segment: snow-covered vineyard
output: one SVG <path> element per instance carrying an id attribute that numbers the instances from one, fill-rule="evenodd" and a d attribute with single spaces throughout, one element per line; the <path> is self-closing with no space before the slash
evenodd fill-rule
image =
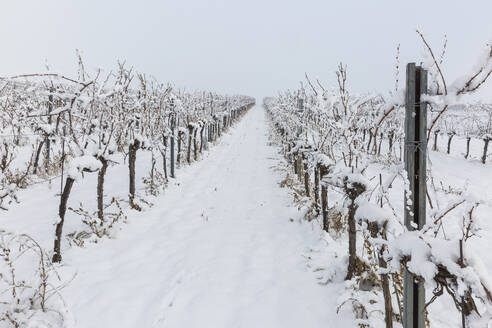
<path id="1" fill-rule="evenodd" d="M 281 93 L 276 98 L 264 98 L 264 106 L 275 130 L 275 143 L 281 147 L 287 173 L 282 183 L 290 187 L 304 219 L 322 230 L 323 245 L 311 248 L 307 253 L 308 265 L 321 285 L 338 284 L 337 314 L 351 316 L 359 327 L 486 327 L 491 324 L 492 287 L 489 273 L 492 268 L 492 260 L 488 246 L 491 238 L 492 192 L 490 186 L 492 179 L 489 143 L 492 139 L 492 105 L 480 103 L 462 103 L 463 96 L 474 92 L 487 81 L 492 71 L 492 47 L 488 46 L 471 72 L 450 85 L 443 77 L 439 63 L 428 46 L 428 60 L 421 69 L 425 74 L 421 103 L 414 99 L 411 72 L 415 72 L 415 65 L 408 64 L 406 90 L 398 90 L 398 84 L 392 94 L 352 94 L 347 88 L 347 69 L 341 63 L 336 73 L 338 84 L 336 88 L 326 88 L 318 81 L 314 85 L 306 75 L 306 87 Z M 425 173 L 410 173 L 413 152 L 422 154 L 418 160 Z M 422 109 L 426 113 L 419 127 L 416 123 Z M 422 136 L 417 142 L 409 138 L 412 134 Z M 425 175 L 422 183 L 417 180 L 419 174 Z"/>
<path id="2" fill-rule="evenodd" d="M 79 57 L 79 76 L 73 79 L 54 72 L 17 76 L 0 80 L 1 140 L 0 207 L 2 211 L 0 234 L 1 251 L 0 282 L 0 327 L 70 326 L 69 304 L 65 303 L 62 291 L 83 267 L 77 268 L 72 277 L 62 273 L 70 263 L 70 256 L 66 262 L 62 255 L 74 247 L 84 248 L 115 237 L 120 230 L 130 229 L 126 224 L 137 212 L 145 212 L 160 200 L 164 191 L 180 174 L 181 168 L 200 160 L 208 152 L 213 152 L 215 145 L 256 102 L 253 98 L 245 96 L 228 96 L 205 92 L 186 92 L 157 81 L 120 64 L 117 69 L 106 75 L 99 71 L 89 77 Z"/>
<path id="3" fill-rule="evenodd" d="M 421 67 L 409 64 L 406 73 L 397 78 L 393 92 L 357 94 L 348 87 L 351 76 L 347 67 L 340 63 L 333 88 L 306 76 L 299 89 L 282 91 L 276 96 L 266 97 L 261 105 L 248 95 L 222 95 L 207 91 L 190 92 L 136 71 L 122 63 L 111 71 L 88 71 L 79 55 L 76 77 L 51 71 L 0 78 L 0 328 L 83 328 L 118 327 L 487 327 L 492 324 L 492 104 L 467 99 L 486 84 L 492 73 L 492 46 L 487 45 L 472 69 L 456 81 L 446 81 L 441 70 L 442 58 L 437 58 L 421 34 L 426 51 Z M 405 88 L 398 88 L 398 78 L 406 79 Z"/>

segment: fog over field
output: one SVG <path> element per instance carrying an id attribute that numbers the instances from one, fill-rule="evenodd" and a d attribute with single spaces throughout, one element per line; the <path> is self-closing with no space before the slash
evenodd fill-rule
<path id="1" fill-rule="evenodd" d="M 2 41 L 0 56 L 0 71 L 2 75 L 43 70 L 46 58 L 53 69 L 65 72 L 74 70 L 74 49 L 81 49 L 89 67 L 112 68 L 116 59 L 125 60 L 139 70 L 155 75 L 161 81 L 171 81 L 191 89 L 211 89 L 219 92 L 248 94 L 260 98 L 284 89 L 297 87 L 305 72 L 329 85 L 334 83 L 337 64 L 342 61 L 348 65 L 351 87 L 360 92 L 393 89 L 396 46 L 401 43 L 401 62 L 418 61 L 424 48 L 414 29 L 419 28 L 438 53 L 446 34 L 448 41 L 446 58 L 443 65 L 446 76 L 452 81 L 474 64 L 478 52 L 492 36 L 492 2 L 487 0 L 390 1 L 254 0 L 195 0 L 173 1 L 92 0 L 78 1 L 52 0 L 24 0 L 20 1 L 3 1 L 0 5 L 0 37 Z M 479 96 L 492 100 L 492 87 L 486 86 Z"/>

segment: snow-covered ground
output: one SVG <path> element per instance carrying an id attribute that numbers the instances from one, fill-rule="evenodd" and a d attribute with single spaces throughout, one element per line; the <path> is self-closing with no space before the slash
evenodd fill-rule
<path id="1" fill-rule="evenodd" d="M 63 265 L 59 270 L 65 278 L 75 277 L 62 292 L 76 326 L 85 328 L 114 327 L 122 328 L 147 327 L 327 327 L 350 327 L 349 316 L 335 315 L 340 285 L 319 285 L 308 265 L 306 251 L 320 243 L 320 229 L 308 223 L 299 224 L 299 211 L 292 204 L 292 198 L 287 189 L 280 188 L 279 183 L 285 174 L 276 169 L 280 158 L 276 147 L 268 145 L 268 129 L 265 115 L 262 107 L 255 107 L 239 122 L 203 160 L 179 170 L 177 179 L 172 181 L 166 191 L 154 200 L 155 206 L 144 212 L 132 212 L 116 237 L 82 247 L 68 247 L 64 241 Z M 24 193 L 20 204 L 0 217 L 2 227 L 31 234 L 47 248 L 51 249 L 57 202 L 55 196 L 59 186 L 53 181 L 53 190 L 46 192 L 46 186 L 38 186 Z M 127 181 L 125 166 L 108 169 L 108 190 L 125 195 Z M 74 196 L 68 205 L 77 206 L 79 201 L 95 198 L 94 176 L 87 176 L 85 180 L 74 187 Z M 68 212 L 66 233 L 80 219 Z M 11 220 L 16 215 L 20 220 Z"/>
<path id="2" fill-rule="evenodd" d="M 321 231 L 318 219 L 308 222 L 302 219 L 305 208 L 300 211 L 294 204 L 291 190 L 278 185 L 286 176 L 286 164 L 277 147 L 270 143 L 268 121 L 262 108 L 254 107 L 198 162 L 183 166 L 162 194 L 152 199 L 154 206 L 142 212 L 129 211 L 127 224 L 122 224 L 113 238 L 105 238 L 96 243 L 86 243 L 84 247 L 71 246 L 63 239 L 63 262 L 58 269 L 63 281 L 69 281 L 61 293 L 73 320 L 67 327 L 99 328 L 171 327 L 349 327 L 356 326 L 350 306 L 338 306 L 350 297 L 351 287 L 342 280 L 347 258 L 346 237 L 335 239 Z M 20 203 L 0 215 L 0 225 L 3 229 L 31 235 L 46 249 L 51 250 L 58 206 L 59 180 L 54 179 L 51 183 L 38 184 L 20 193 Z M 450 155 L 431 151 L 430 160 L 435 179 L 459 186 L 467 183 L 471 192 L 492 200 L 490 163 L 482 165 L 477 157 L 466 160 L 459 153 Z M 68 206 L 77 207 L 82 201 L 84 208 L 94 209 L 96 174 L 89 174 L 75 184 Z M 450 299 L 446 297 L 429 308 L 431 321 L 437 327 L 459 326 L 459 316 Z M 108 168 L 106 194 L 125 198 L 128 184 L 126 164 Z M 492 228 L 490 220 L 484 220 L 481 237 L 474 241 L 472 247 L 490 272 L 492 268 L 492 254 L 487 250 Z M 140 152 L 137 169 L 140 193 L 144 193 L 141 177 L 148 173 L 150 161 L 148 153 Z M 81 229 L 80 217 L 68 211 L 64 234 Z M 402 207 L 403 197 L 396 191 L 391 197 L 398 208 Z M 480 209 L 482 218 L 492 211 L 490 203 Z M 376 165 L 367 172 L 369 176 L 378 174 Z M 403 190 L 397 183 L 394 190 Z"/>

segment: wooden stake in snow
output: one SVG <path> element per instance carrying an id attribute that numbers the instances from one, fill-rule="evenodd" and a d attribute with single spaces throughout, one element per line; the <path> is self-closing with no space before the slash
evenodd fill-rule
<path id="1" fill-rule="evenodd" d="M 421 95 L 427 93 L 427 71 L 413 63 L 408 63 L 406 73 L 406 104 L 405 127 L 405 147 L 404 158 L 409 184 L 409 193 L 404 192 L 405 210 L 404 217 L 406 227 L 410 230 L 420 229 L 424 226 L 426 219 L 426 187 L 427 133 L 427 104 L 421 101 Z M 404 303 L 403 324 L 404 328 L 425 328 L 425 289 L 422 281 L 416 281 L 414 275 L 405 269 L 404 276 Z"/>
<path id="2" fill-rule="evenodd" d="M 50 157 L 50 138 L 49 134 L 48 134 L 45 139 L 45 145 L 46 149 L 45 158 L 45 169 L 47 173 L 49 169 Z M 48 114 L 53 110 L 53 95 L 54 89 L 50 87 L 50 93 L 48 99 Z M 48 124 L 49 124 L 51 129 L 52 118 L 52 115 L 48 115 Z"/>
<path id="3" fill-rule="evenodd" d="M 484 140 L 484 145 L 482 159 L 482 163 L 485 164 L 487 159 L 487 157 L 488 147 L 489 143 L 492 139 L 489 134 L 488 136 L 485 136 L 483 140 Z"/>
<path id="4" fill-rule="evenodd" d="M 61 243 L 64 220 L 66 212 L 68 200 L 73 184 L 75 180 L 71 177 L 67 177 L 63 192 L 61 196 L 59 208 L 59 218 L 56 227 L 54 246 L 54 250 L 52 260 L 53 263 L 57 263 L 61 262 L 62 258 L 61 253 Z"/>
<path id="5" fill-rule="evenodd" d="M 171 178 L 175 178 L 175 124 L 176 124 L 175 120 L 176 118 L 175 113 L 172 113 L 170 122 L 171 128 L 170 152 L 170 167 L 171 171 L 170 172 L 170 176 Z"/>
<path id="6" fill-rule="evenodd" d="M 129 151 L 128 155 L 129 159 L 129 201 L 131 207 L 135 209 L 141 209 L 135 202 L 136 175 L 136 155 L 141 146 L 141 142 L 135 138 L 129 146 Z"/>

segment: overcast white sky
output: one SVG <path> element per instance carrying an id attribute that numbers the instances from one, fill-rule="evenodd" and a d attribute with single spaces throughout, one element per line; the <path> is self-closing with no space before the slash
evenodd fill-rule
<path id="1" fill-rule="evenodd" d="M 401 61 L 403 65 L 410 60 L 420 62 L 422 45 L 414 29 L 420 28 L 437 50 L 441 47 L 443 35 L 447 34 L 449 40 L 445 74 L 450 81 L 471 68 L 479 51 L 492 37 L 492 0 L 468 1 L 416 0 L 412 1 L 388 0 L 331 1 L 325 0 L 154 0 L 0 0 L 0 76 L 41 71 L 46 59 L 55 70 L 73 74 L 75 66 L 75 49 L 82 49 L 87 67 L 113 68 L 117 60 L 125 60 L 139 70 L 153 75 L 163 82 L 169 81 L 189 89 L 206 89 L 220 92 L 248 94 L 259 98 L 274 94 L 279 90 L 297 87 L 305 72 L 329 85 L 335 84 L 334 72 L 339 61 L 348 64 L 350 89 L 354 91 L 386 91 L 394 87 L 394 61 L 396 44 L 401 43 Z M 479 96 L 492 101 L 492 80 Z"/>

